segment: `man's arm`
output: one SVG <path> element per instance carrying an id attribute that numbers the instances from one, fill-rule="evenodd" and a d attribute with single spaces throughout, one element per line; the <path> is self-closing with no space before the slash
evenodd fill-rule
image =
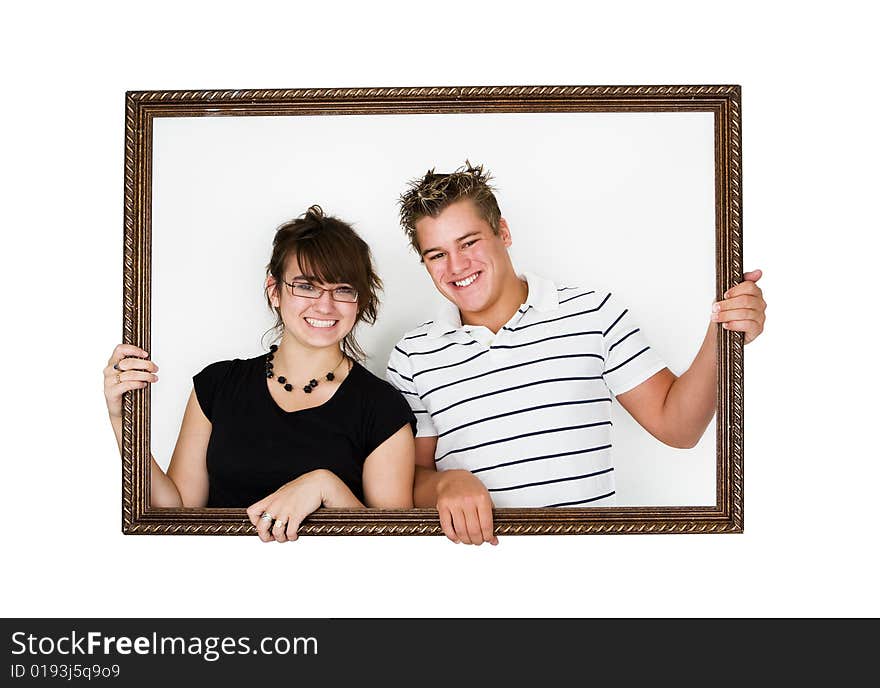
<path id="1" fill-rule="evenodd" d="M 716 365 L 715 361 L 716 343 L 716 327 L 713 323 L 709 328 L 703 343 L 693 363 L 685 373 L 678 378 L 666 367 L 631 390 L 617 396 L 617 399 L 636 421 L 652 435 L 665 444 L 679 448 L 690 448 L 696 445 L 714 415 L 716 402 Z"/>
<path id="2" fill-rule="evenodd" d="M 478 545 L 487 542 L 497 546 L 498 541 L 493 532 L 493 504 L 487 490 L 481 481 L 467 470 L 455 470 L 437 471 L 434 459 L 437 441 L 437 436 L 415 438 L 416 462 L 414 486 L 414 503 L 416 507 L 436 507 L 444 534 L 453 542 Z"/>
<path id="3" fill-rule="evenodd" d="M 701 347 L 691 366 L 679 378 L 667 369 L 658 372 L 634 388 L 617 396 L 618 401 L 648 432 L 661 441 L 673 447 L 691 448 L 699 441 L 715 412 L 716 388 L 717 325 L 721 324 L 726 329 L 745 332 L 745 343 L 753 341 L 763 330 L 766 306 L 761 290 L 756 284 L 762 273 L 758 270 L 744 274 L 743 282 L 728 290 L 723 300 L 713 305 L 712 320 Z"/>
<path id="4" fill-rule="evenodd" d="M 478 478 L 466 470 L 437 471 L 434 459 L 437 443 L 436 431 L 431 418 L 419 396 L 404 339 L 392 350 L 385 378 L 405 396 L 417 418 L 419 436 L 415 437 L 415 470 L 413 492 L 413 502 L 416 507 L 437 508 L 443 532 L 451 541 L 478 545 L 484 542 L 497 543 L 493 530 L 492 501 L 486 488 Z"/>
<path id="5" fill-rule="evenodd" d="M 413 502 L 415 507 L 436 507 L 438 483 L 441 473 L 437 471 L 434 460 L 436 450 L 437 436 L 415 437 L 415 470 Z"/>

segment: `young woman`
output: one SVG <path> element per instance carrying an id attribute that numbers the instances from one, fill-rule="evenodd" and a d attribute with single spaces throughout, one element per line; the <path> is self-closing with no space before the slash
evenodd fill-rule
<path id="1" fill-rule="evenodd" d="M 212 363 L 195 376 L 177 443 L 166 473 L 151 459 L 151 505 L 157 507 L 245 507 L 263 542 L 295 540 L 301 520 L 319 507 L 412 508 L 415 420 L 407 403 L 392 386 L 371 374 L 358 362 L 364 356 L 352 332 L 358 321 L 375 322 L 380 282 L 374 271 L 368 246 L 347 223 L 325 215 L 319 206 L 312 206 L 303 216 L 281 226 L 276 232 L 265 284 L 267 302 L 275 312 L 278 341 L 268 353 L 251 359 Z M 104 371 L 104 388 L 110 418 L 120 449 L 122 395 L 157 381 L 158 367 L 137 346 L 117 345 Z"/>

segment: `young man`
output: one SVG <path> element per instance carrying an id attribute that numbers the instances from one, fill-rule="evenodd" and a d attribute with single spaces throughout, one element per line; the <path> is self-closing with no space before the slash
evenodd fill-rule
<path id="1" fill-rule="evenodd" d="M 610 411 L 612 394 L 645 429 L 662 442 L 675 447 L 693 447 L 716 412 L 716 325 L 745 333 L 746 344 L 762 332 L 766 305 L 756 284 L 761 271 L 749 273 L 712 308 L 711 322 L 698 354 L 688 370 L 677 378 L 658 358 L 623 305 L 611 293 L 558 285 L 534 274 L 516 275 L 508 251 L 512 237 L 482 167 L 468 165 L 450 174 L 427 173 L 401 196 L 401 223 L 439 292 L 449 301 L 447 311 L 405 335 L 392 352 L 386 376 L 408 399 L 417 419 L 415 506 L 436 506 L 444 532 L 453 542 L 498 544 L 493 532 L 492 507 L 613 506 L 614 494 Z"/>

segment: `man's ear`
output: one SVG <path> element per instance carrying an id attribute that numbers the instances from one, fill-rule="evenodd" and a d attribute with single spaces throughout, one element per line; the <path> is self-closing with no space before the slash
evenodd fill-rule
<path id="1" fill-rule="evenodd" d="M 505 219 L 503 217 L 499 219 L 499 230 L 498 235 L 502 240 L 506 247 L 510 247 L 512 244 L 512 238 L 509 226 Z"/>
<path id="2" fill-rule="evenodd" d="M 266 279 L 265 286 L 265 290 L 269 298 L 270 302 L 275 309 L 280 308 L 280 301 L 277 286 L 277 282 L 273 276 L 269 275 Z"/>

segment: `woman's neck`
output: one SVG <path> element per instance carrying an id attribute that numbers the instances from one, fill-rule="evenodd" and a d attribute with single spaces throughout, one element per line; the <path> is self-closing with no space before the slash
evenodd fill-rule
<path id="1" fill-rule="evenodd" d="M 294 379 L 303 378 L 307 380 L 318 376 L 322 376 L 330 371 L 339 369 L 343 355 L 338 345 L 320 348 L 305 346 L 285 333 L 274 356 L 275 367 L 288 377 Z"/>

